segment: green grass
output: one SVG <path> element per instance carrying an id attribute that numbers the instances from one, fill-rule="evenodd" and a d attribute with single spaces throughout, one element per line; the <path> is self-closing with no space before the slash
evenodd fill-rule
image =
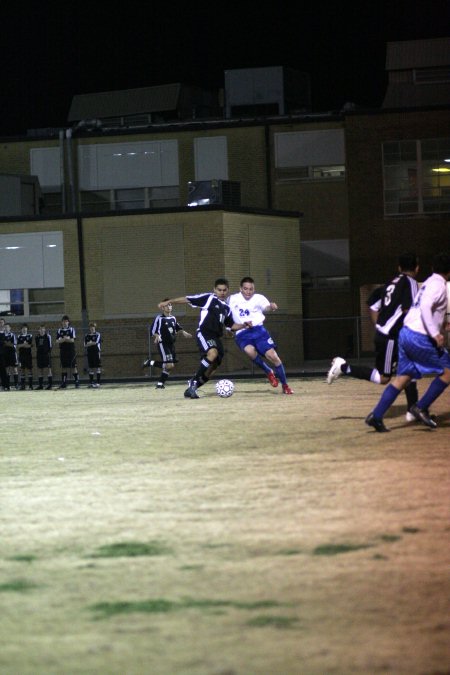
<path id="1" fill-rule="evenodd" d="M 0 584 L 0 593 L 7 593 L 11 592 L 18 593 L 22 593 L 27 592 L 36 588 L 37 586 L 36 584 L 25 579 L 16 579 Z"/>
<path id="2" fill-rule="evenodd" d="M 104 386 L 94 393 L 86 388 L 47 392 L 13 392 L 2 395 L 2 450 L 0 454 L 1 510 L 0 564 L 0 673 L 7 675 L 126 675 L 299 674 L 343 673 L 351 675 L 390 671 L 416 675 L 448 669 L 448 653 L 441 626 L 447 625 L 446 588 L 450 557 L 445 516 L 449 490 L 442 478 L 450 462 L 445 443 L 449 420 L 443 396 L 435 406 L 443 427 L 433 432 L 433 445 L 423 449 L 424 430 L 418 425 L 404 426 L 404 401 L 400 396 L 389 417 L 390 434 L 376 435 L 363 422 L 378 393 L 370 383 L 342 379 L 330 388 L 322 379 L 293 379 L 294 396 L 285 397 L 263 380 L 236 381 L 236 392 L 226 402 L 215 395 L 213 382 L 200 389 L 200 400 L 184 400 L 185 382 L 170 382 L 164 391 L 155 391 L 153 384 Z"/>
<path id="3" fill-rule="evenodd" d="M 186 598 L 179 601 L 173 601 L 160 598 L 137 601 L 129 601 L 107 602 L 97 603 L 88 608 L 101 618 L 107 618 L 119 614 L 142 613 L 158 614 L 163 613 L 176 612 L 193 609 L 207 611 L 228 608 L 250 611 L 276 607 L 280 605 L 276 601 L 270 600 L 265 600 L 252 602 L 248 602 L 218 599 L 202 599 Z"/>
<path id="4" fill-rule="evenodd" d="M 351 544 L 344 543 L 340 544 L 326 544 L 315 547 L 313 551 L 313 555 L 320 556 L 332 556 L 356 551 L 366 549 L 372 547 L 372 544 Z"/>
<path id="5" fill-rule="evenodd" d="M 19 562 L 30 563 L 36 560 L 37 560 L 37 556 L 36 556 L 32 554 L 21 554 L 13 556 L 12 556 L 8 558 L 8 560 L 13 561 Z"/>
<path id="6" fill-rule="evenodd" d="M 294 627 L 298 624 L 298 618 L 289 616 L 270 616 L 262 615 L 253 618 L 246 622 L 248 626 L 257 627 L 273 627 L 279 629 L 288 629 Z"/>
<path id="7" fill-rule="evenodd" d="M 166 546 L 156 541 L 150 542 L 119 542 L 100 546 L 96 551 L 92 553 L 89 557 L 96 558 L 109 558 L 126 557 L 149 556 L 158 556 L 170 553 L 170 549 Z"/>

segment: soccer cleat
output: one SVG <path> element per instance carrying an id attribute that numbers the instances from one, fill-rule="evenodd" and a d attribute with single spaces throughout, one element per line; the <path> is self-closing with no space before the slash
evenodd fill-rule
<path id="1" fill-rule="evenodd" d="M 424 410 L 420 409 L 417 405 L 412 405 L 409 412 L 414 416 L 416 420 L 422 422 L 426 426 L 430 428 L 435 429 L 437 425 L 436 421 L 430 415 L 428 411 L 424 409 Z"/>
<path id="2" fill-rule="evenodd" d="M 59 385 L 59 389 L 66 389 L 67 387 L 67 386 L 66 382 L 62 382 L 60 386 Z"/>
<path id="3" fill-rule="evenodd" d="M 408 410 L 405 415 L 406 422 L 410 423 L 418 420 L 416 418 L 410 410 Z M 426 411 L 429 416 L 431 420 L 437 422 L 437 416 Z"/>
<path id="4" fill-rule="evenodd" d="M 277 378 L 273 371 L 271 371 L 266 374 L 269 381 L 272 387 L 276 388 L 277 387 L 279 383 Z"/>
<path id="5" fill-rule="evenodd" d="M 382 433 L 383 432 L 388 432 L 390 431 L 384 424 L 382 419 L 378 419 L 373 416 L 373 413 L 369 413 L 365 420 L 365 424 L 372 427 L 378 432 Z"/>
<path id="6" fill-rule="evenodd" d="M 80 386 L 80 385 L 79 381 L 75 381 L 75 387 L 77 390 Z"/>
<path id="7" fill-rule="evenodd" d="M 293 391 L 288 384 L 283 384 L 282 387 L 282 393 L 287 395 L 291 395 L 295 393 Z"/>
<path id="8" fill-rule="evenodd" d="M 39 385 L 34 389 L 37 390 L 42 390 L 44 389 L 43 385 Z"/>
<path id="9" fill-rule="evenodd" d="M 49 384 L 45 387 L 45 390 L 52 390 L 52 386 L 53 385 Z"/>
<path id="10" fill-rule="evenodd" d="M 198 399 L 199 397 L 196 390 L 197 390 L 197 386 L 190 381 L 189 382 L 189 387 L 185 390 L 184 395 L 185 398 Z"/>
<path id="11" fill-rule="evenodd" d="M 342 374 L 341 366 L 346 363 L 345 359 L 339 357 L 335 357 L 332 361 L 331 366 L 328 372 L 327 377 L 327 384 L 331 384 L 341 376 Z"/>
<path id="12" fill-rule="evenodd" d="M 155 387 L 155 389 L 165 389 L 165 385 L 161 382 L 158 382 Z"/>
<path id="13" fill-rule="evenodd" d="M 143 368 L 150 367 L 154 365 L 154 360 L 152 360 L 149 358 L 145 360 L 142 366 Z"/>

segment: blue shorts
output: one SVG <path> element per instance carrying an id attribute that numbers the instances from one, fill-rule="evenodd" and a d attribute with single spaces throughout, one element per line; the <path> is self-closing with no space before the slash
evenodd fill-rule
<path id="1" fill-rule="evenodd" d="M 252 345 L 262 357 L 268 350 L 276 348 L 276 345 L 272 338 L 264 326 L 260 325 L 243 330 L 236 335 L 235 338 L 236 343 L 241 350 L 244 350 L 247 345 Z"/>
<path id="2" fill-rule="evenodd" d="M 450 355 L 445 348 L 438 348 L 429 336 L 410 330 L 409 328 L 403 327 L 400 332 L 398 348 L 399 350 L 399 357 L 397 375 L 408 375 L 415 379 L 420 379 L 423 375 L 442 374 L 445 368 L 450 369 Z"/>

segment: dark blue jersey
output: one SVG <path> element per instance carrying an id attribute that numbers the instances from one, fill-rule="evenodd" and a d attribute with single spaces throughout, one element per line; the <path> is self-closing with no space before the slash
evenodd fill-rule
<path id="1" fill-rule="evenodd" d="M 382 292 L 376 326 L 378 331 L 392 338 L 396 339 L 403 324 L 403 320 L 411 306 L 418 291 L 418 284 L 414 278 L 404 273 L 400 273 L 384 286 Z"/>
<path id="2" fill-rule="evenodd" d="M 197 330 L 209 335 L 219 337 L 223 335 L 224 326 L 231 327 L 234 323 L 232 316 L 231 310 L 227 303 L 221 300 L 213 293 L 202 293 L 204 294 L 191 295 L 185 296 L 191 306 L 201 308 L 199 323 Z"/>
<path id="3" fill-rule="evenodd" d="M 87 333 L 84 338 L 84 344 L 87 349 L 96 348 L 99 352 L 101 349 L 101 343 L 102 341 L 100 332 L 96 332 L 92 333 Z"/>
<path id="4" fill-rule="evenodd" d="M 35 337 L 36 350 L 38 354 L 47 354 L 51 351 L 52 347 L 52 342 L 51 335 L 48 333 L 43 334 L 45 335 L 37 334 Z"/>
<path id="5" fill-rule="evenodd" d="M 176 317 L 172 316 L 167 316 L 163 314 L 158 314 L 154 320 L 151 329 L 151 336 L 160 335 L 163 343 L 167 345 L 170 345 L 174 343 L 176 339 L 176 333 L 183 329 L 182 327 L 177 321 Z"/>
<path id="6" fill-rule="evenodd" d="M 22 333 L 17 336 L 17 346 L 19 350 L 23 345 L 31 347 L 33 342 L 33 337 L 31 333 L 24 334 Z"/>

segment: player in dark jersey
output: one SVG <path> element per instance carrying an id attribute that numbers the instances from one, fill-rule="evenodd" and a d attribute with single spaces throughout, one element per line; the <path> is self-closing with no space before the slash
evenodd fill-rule
<path id="1" fill-rule="evenodd" d="M 162 371 L 155 388 L 158 389 L 164 389 L 167 380 L 169 376 L 169 371 L 173 369 L 178 360 L 176 356 L 175 343 L 177 334 L 180 333 L 186 338 L 192 338 L 191 334 L 185 331 L 172 314 L 173 307 L 166 297 L 163 302 L 168 302 L 160 314 L 155 317 L 151 327 L 151 334 L 158 349 L 160 360 L 148 359 L 143 364 L 144 367 L 150 366 L 162 369 Z"/>
<path id="2" fill-rule="evenodd" d="M 47 332 L 45 325 L 40 325 L 38 334 L 35 337 L 37 370 L 39 370 L 37 390 L 43 390 L 44 374 L 47 371 L 47 383 L 46 390 L 52 390 L 53 378 L 51 364 L 52 339 L 50 333 Z"/>
<path id="3" fill-rule="evenodd" d="M 365 423 L 379 432 L 389 431 L 384 424 L 383 417 L 403 389 L 408 386 L 412 380 L 435 375 L 425 392 L 410 410 L 416 420 L 433 429 L 437 427 L 436 417 L 429 415 L 429 409 L 432 404 L 450 385 L 450 354 L 445 346 L 447 339 L 445 334 L 449 327 L 446 317 L 449 299 L 448 292 L 448 283 L 450 279 L 450 253 L 441 252 L 433 258 L 433 272 L 423 283 L 406 317 L 399 335 L 399 363 L 397 373 L 392 382 L 384 390 L 378 403 L 365 419 Z"/>
<path id="4" fill-rule="evenodd" d="M 32 352 L 33 336 L 28 330 L 28 324 L 22 324 L 21 331 L 17 338 L 17 346 L 18 358 L 20 369 L 20 389 L 25 390 L 26 378 L 28 381 L 28 386 L 31 391 L 33 388 L 33 380 L 32 369 L 33 365 Z"/>
<path id="5" fill-rule="evenodd" d="M 89 388 L 99 388 L 101 380 L 101 346 L 102 340 L 101 335 L 97 330 L 95 322 L 91 322 L 89 325 L 89 333 L 86 334 L 84 338 L 84 343 L 87 353 L 89 380 Z M 96 376 L 96 380 L 94 383 L 94 370 Z"/>
<path id="6" fill-rule="evenodd" d="M 61 375 L 61 383 L 60 388 L 63 389 L 67 388 L 67 382 L 68 372 L 71 371 L 74 379 L 75 388 L 79 388 L 79 378 L 78 374 L 75 344 L 76 334 L 75 330 L 70 324 L 70 320 L 68 316 L 64 315 L 61 320 L 62 326 L 57 330 L 56 339 L 59 345 L 60 353 Z"/>
<path id="7" fill-rule="evenodd" d="M 368 300 L 371 316 L 376 328 L 374 340 L 375 348 L 375 368 L 350 364 L 344 359 L 340 357 L 334 358 L 327 376 L 327 383 L 331 384 L 342 375 L 370 381 L 377 384 L 386 385 L 396 372 L 398 357 L 398 337 L 405 315 L 409 310 L 418 291 L 418 285 L 415 279 L 419 270 L 418 259 L 414 253 L 404 253 L 398 259 L 398 274 L 384 286 L 377 289 L 372 293 Z M 412 381 L 405 390 L 407 401 L 406 421 L 410 422 L 416 420 L 409 409 L 418 402 L 418 394 L 416 381 Z"/>
<path id="8" fill-rule="evenodd" d="M 189 295 L 173 299 L 162 301 L 158 306 L 161 311 L 169 304 L 189 304 L 193 307 L 200 308 L 200 316 L 196 336 L 201 358 L 199 368 L 195 374 L 189 381 L 189 386 L 184 393 L 185 398 L 198 399 L 197 389 L 206 383 L 221 363 L 224 353 L 223 345 L 221 339 L 225 327 L 235 330 L 251 326 L 251 321 L 239 324 L 235 323 L 232 317 L 231 309 L 225 301 L 229 291 L 228 281 L 224 278 L 218 278 L 215 282 L 213 291 L 194 295 Z"/>
<path id="9" fill-rule="evenodd" d="M 4 352 L 5 324 L 5 320 L 0 316 L 0 379 L 2 390 L 5 391 L 11 390 L 8 382 L 7 371 L 5 365 Z"/>
<path id="10" fill-rule="evenodd" d="M 18 366 L 16 344 L 17 346 L 17 339 L 15 334 L 11 330 L 11 325 L 7 323 L 5 324 L 4 339 L 4 363 L 7 373 L 7 388 L 9 389 L 11 385 L 11 374 L 13 375 L 14 385 L 15 389 L 19 389 Z"/>

